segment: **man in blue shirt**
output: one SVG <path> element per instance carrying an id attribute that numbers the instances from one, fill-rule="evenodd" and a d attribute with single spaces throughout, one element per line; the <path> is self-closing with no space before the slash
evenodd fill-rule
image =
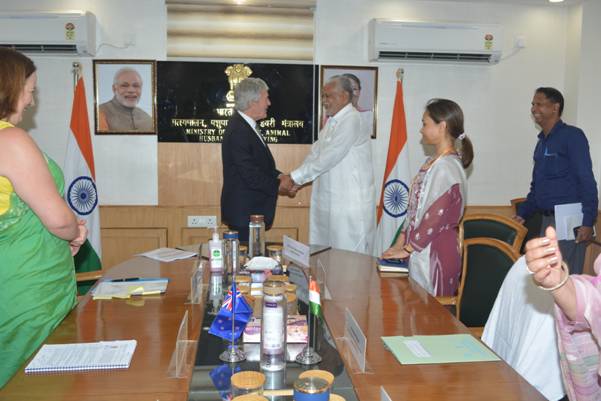
<path id="1" fill-rule="evenodd" d="M 580 202 L 582 206 L 583 220 L 581 225 L 577 230 L 575 241 L 559 241 L 560 250 L 572 273 L 578 274 L 582 273 L 587 242 L 592 238 L 594 225 L 597 215 L 598 204 L 597 185 L 593 174 L 588 142 L 582 130 L 576 127 L 565 124 L 561 119 L 564 105 L 564 99 L 561 93 L 554 88 L 542 87 L 536 90 L 532 103 L 531 113 L 536 123 L 542 130 L 538 136 L 538 141 L 534 151 L 534 165 L 530 191 L 525 202 L 520 205 L 515 219 L 523 224 L 528 217 L 537 212 L 543 215 L 541 231 L 542 236 L 546 227 L 550 225 L 555 226 L 554 206 L 557 205 Z"/>

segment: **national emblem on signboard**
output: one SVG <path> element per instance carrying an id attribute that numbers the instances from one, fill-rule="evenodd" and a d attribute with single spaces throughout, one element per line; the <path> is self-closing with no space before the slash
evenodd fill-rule
<path id="1" fill-rule="evenodd" d="M 228 78 L 230 89 L 226 95 L 226 98 L 229 103 L 234 103 L 235 99 L 234 92 L 235 87 L 242 81 L 247 78 L 251 75 L 253 71 L 249 67 L 244 64 L 234 64 L 229 66 L 225 69 L 225 73 Z M 233 106 L 233 104 L 229 105 L 227 106 Z"/>

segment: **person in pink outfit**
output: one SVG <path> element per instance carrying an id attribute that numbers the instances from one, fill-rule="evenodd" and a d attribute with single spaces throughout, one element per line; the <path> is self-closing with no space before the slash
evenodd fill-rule
<path id="1" fill-rule="evenodd" d="M 600 352 L 599 343 L 601 336 L 601 256 L 595 260 L 594 267 L 596 277 L 585 275 L 569 275 L 569 270 L 561 255 L 555 230 L 549 226 L 545 232 L 545 237 L 533 239 L 526 244 L 526 256 L 527 268 L 535 283 L 543 290 L 551 292 L 555 302 L 555 318 L 562 375 L 567 394 L 571 401 L 601 401 L 601 384 L 599 356 Z"/>

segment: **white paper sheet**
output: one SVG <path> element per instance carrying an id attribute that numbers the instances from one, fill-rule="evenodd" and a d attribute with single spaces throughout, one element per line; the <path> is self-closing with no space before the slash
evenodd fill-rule
<path id="1" fill-rule="evenodd" d="M 156 260 L 163 262 L 169 262 L 181 259 L 186 259 L 192 257 L 197 256 L 197 252 L 185 251 L 177 249 L 171 248 L 159 248 L 154 250 L 138 254 L 140 256 L 144 256 Z"/>
<path id="2" fill-rule="evenodd" d="M 554 212 L 555 210 L 555 219 L 557 236 L 558 240 L 574 240 L 575 238 L 573 229 L 582 225 L 583 216 L 581 203 L 570 203 L 572 204 L 555 205 Z"/>

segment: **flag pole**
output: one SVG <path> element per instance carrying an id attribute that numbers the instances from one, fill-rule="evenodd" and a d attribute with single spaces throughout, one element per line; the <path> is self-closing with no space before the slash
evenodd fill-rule
<path id="1" fill-rule="evenodd" d="M 73 70 L 72 69 L 73 75 L 73 89 L 75 90 L 78 81 L 81 75 L 81 63 L 77 62 L 73 62 L 72 64 Z"/>
<path id="2" fill-rule="evenodd" d="M 317 353 L 311 345 L 312 341 L 311 340 L 313 336 L 313 342 L 316 335 L 312 335 L 311 326 L 311 300 L 309 299 L 308 312 L 307 310 L 308 333 L 309 338 L 308 339 L 307 344 L 300 353 L 296 356 L 296 362 L 303 365 L 313 365 L 318 363 L 322 360 L 321 356 Z M 311 287 L 312 277 L 309 273 L 308 283 L 309 281 L 309 293 L 311 292 Z M 319 316 L 315 316 L 316 320 Z M 309 298 L 312 296 L 309 294 Z"/>
<path id="3" fill-rule="evenodd" d="M 396 72 L 396 73 L 397 81 L 398 79 L 401 83 L 403 82 L 404 74 L 404 69 L 402 68 L 398 68 Z"/>
<path id="4" fill-rule="evenodd" d="M 232 292 L 231 304 L 232 308 L 232 319 L 231 340 L 228 349 L 221 353 L 219 357 L 222 361 L 231 363 L 244 361 L 246 357 L 245 353 L 235 344 L 235 321 L 237 290 L 235 279 L 235 272 L 233 272 L 231 292 Z"/>

